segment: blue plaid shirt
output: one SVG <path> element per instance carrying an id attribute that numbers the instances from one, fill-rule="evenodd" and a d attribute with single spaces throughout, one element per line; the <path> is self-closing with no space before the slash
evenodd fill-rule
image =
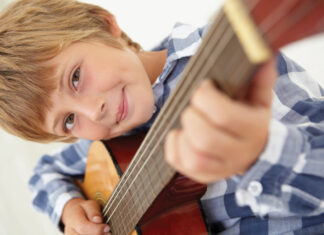
<path id="1" fill-rule="evenodd" d="M 242 176 L 234 176 L 230 179 L 219 181 L 209 185 L 206 193 L 201 200 L 208 224 L 213 234 L 324 234 L 324 191 L 320 188 L 324 182 L 324 122 L 324 102 L 322 102 L 323 89 L 300 67 L 280 53 L 278 59 L 278 69 L 280 76 L 274 89 L 273 110 L 268 141 L 266 148 L 255 164 Z M 73 178 L 78 177 L 82 178 L 85 171 L 87 151 L 92 141 L 82 139 L 53 155 L 43 155 L 39 161 L 29 182 L 30 188 L 34 195 L 33 202 L 34 207 L 43 212 L 48 214 L 54 224 L 58 225 L 65 204 L 74 197 L 82 197 L 80 190 L 74 183 Z M 155 111 L 150 121 L 132 131 L 134 132 L 148 129 L 175 85 L 188 60 L 196 51 L 200 43 L 205 28 L 201 29 L 187 25 L 177 24 L 169 37 L 164 40 L 155 50 L 167 48 L 168 52 L 167 60 L 162 73 L 152 87 L 155 95 Z"/>

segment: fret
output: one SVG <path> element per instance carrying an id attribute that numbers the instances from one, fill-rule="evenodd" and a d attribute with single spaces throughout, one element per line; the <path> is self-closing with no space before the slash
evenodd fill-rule
<path id="1" fill-rule="evenodd" d="M 130 182 L 126 181 L 125 180 L 124 187 L 121 187 L 119 190 L 119 198 L 120 196 L 123 200 L 123 201 L 127 200 L 127 197 L 128 193 L 127 193 L 129 186 Z M 125 204 L 123 203 L 119 203 L 121 202 L 116 201 L 116 206 L 119 207 L 121 206 L 122 209 Z M 119 208 L 118 210 L 120 210 Z M 124 212 L 123 210 L 122 212 Z"/>
<path id="2" fill-rule="evenodd" d="M 133 196 L 134 194 L 135 196 L 135 191 L 133 190 L 136 190 L 132 187 L 133 188 L 130 188 L 129 194 L 132 195 L 132 202 L 129 201 L 128 204 L 130 206 L 128 206 L 132 212 L 132 218 L 130 218 L 130 222 L 131 221 L 133 225 L 134 223 L 139 216 L 141 216 L 141 214 L 138 209 L 138 200 L 135 200 Z"/>
<path id="3" fill-rule="evenodd" d="M 162 176 L 163 174 L 161 168 L 162 170 L 161 164 L 157 164 L 156 171 L 158 178 L 158 179 L 153 186 L 154 188 L 155 193 L 158 193 L 161 185 L 163 184 L 162 180 Z"/>
<path id="4" fill-rule="evenodd" d="M 122 230 L 123 234 L 127 234 L 130 232 L 126 232 L 130 229 L 124 225 L 126 224 L 124 223 L 119 223 L 120 227 L 119 225 L 121 232 Z M 120 217 L 120 221 L 124 221 L 123 222 L 126 220 L 122 220 L 122 217 Z"/>
<path id="5" fill-rule="evenodd" d="M 145 185 L 143 185 L 143 189 L 142 187 L 141 191 L 139 191 L 139 198 L 138 196 L 139 204 L 140 204 L 142 209 L 143 209 L 143 211 L 144 213 L 150 204 L 149 199 L 147 197 L 145 189 Z"/>
<path id="6" fill-rule="evenodd" d="M 113 192 L 110 197 L 108 201 L 103 210 L 103 214 L 106 218 L 107 216 L 107 221 L 109 221 L 111 215 L 114 209 L 115 207 L 116 209 L 116 203 L 117 205 L 118 201 L 114 199 L 118 198 L 118 195 L 121 195 L 120 192 L 121 187 L 117 187 L 121 185 L 119 183 L 118 185 Z M 125 183 L 125 182 L 124 180 L 123 182 L 121 177 L 121 182 Z"/>
<path id="7" fill-rule="evenodd" d="M 137 178 L 142 180 L 137 181 L 136 185 L 140 191 L 136 190 L 135 184 L 133 184 L 133 186 L 128 189 L 129 191 L 129 195 L 132 195 L 133 200 L 136 202 L 131 204 L 136 206 L 136 211 L 139 211 L 138 215 L 134 216 L 133 214 L 133 218 L 135 218 L 137 222 L 138 221 L 142 215 L 147 209 L 150 205 L 154 199 L 152 196 L 148 198 L 146 197 L 148 196 L 147 192 L 151 190 L 152 188 L 145 184 L 143 184 L 143 177 L 147 174 L 149 174 L 149 171 L 147 171 L 143 174 L 144 171 L 141 171 L 141 174 L 137 176 Z M 120 221 L 125 221 L 125 217 L 121 216 L 121 214 L 125 213 L 125 209 L 123 208 L 129 208 L 130 200 L 124 202 L 126 206 L 119 206 L 114 214 L 114 218 L 116 215 L 120 220 Z M 129 217 L 126 221 L 127 224 L 129 223 L 132 224 L 134 223 L 134 219 L 130 220 Z M 124 223 L 126 222 L 123 222 L 123 225 L 129 227 Z M 165 169 L 165 166 L 161 168 Z M 131 225 L 129 228 L 133 228 Z M 119 215 L 115 214 L 118 213 Z M 128 222 L 131 221 L 132 223 Z M 133 196 L 136 195 L 136 197 Z"/>
<path id="8" fill-rule="evenodd" d="M 149 181 L 151 180 L 145 177 L 146 178 L 146 182 L 143 184 L 144 186 L 142 190 L 142 192 L 145 204 L 145 209 L 146 207 L 145 212 L 151 204 L 152 202 L 155 198 L 155 196 L 154 198 L 150 192 L 149 194 L 150 190 Z"/>
<path id="9" fill-rule="evenodd" d="M 125 201 L 129 204 L 135 204 L 136 202 L 136 201 L 132 195 L 133 193 L 132 191 L 133 187 L 129 187 L 127 190 L 127 193 L 124 195 L 126 195 L 125 197 Z M 129 210 L 131 208 L 127 208 L 129 212 Z"/>
<path id="10" fill-rule="evenodd" d="M 120 222 L 123 227 L 127 226 L 128 220 L 129 222 L 129 217 L 127 216 L 128 212 L 127 202 L 128 196 L 129 195 L 126 191 L 122 194 L 124 195 L 123 201 L 125 201 L 125 203 L 120 203 L 116 211 L 116 214 L 118 214 L 120 218 Z"/>
<path id="11" fill-rule="evenodd" d="M 116 217 L 118 220 L 117 219 L 118 223 L 118 227 L 119 231 L 123 232 L 125 235 L 126 230 L 125 229 L 125 221 L 127 220 L 124 220 L 121 213 L 117 213 L 119 214 L 116 214 Z"/>
<path id="12" fill-rule="evenodd" d="M 136 181 L 138 182 L 131 187 L 132 191 L 132 196 L 135 203 L 133 204 L 136 206 L 136 210 L 142 212 L 137 214 L 141 214 L 145 209 L 145 207 L 143 207 L 143 189 L 144 185 L 142 181 Z"/>
<path id="13" fill-rule="evenodd" d="M 149 146 L 152 145 L 152 140 L 153 142 L 156 138 L 157 137 L 152 134 L 150 137 L 150 140 L 146 138 L 143 141 L 141 145 L 134 156 L 132 161 L 125 172 L 124 175 L 129 175 L 133 171 L 137 164 L 139 167 L 140 165 L 146 158 L 142 157 L 146 155 L 145 153 L 149 152 L 149 150 L 153 147 Z"/>
<path id="14" fill-rule="evenodd" d="M 132 226 L 133 222 L 131 221 L 135 218 L 133 218 L 134 212 L 135 211 L 133 205 L 132 207 L 133 203 L 129 200 L 128 200 L 126 205 L 125 206 L 127 209 L 125 214 L 127 215 L 124 218 L 125 221 L 126 219 L 129 224 L 129 226 Z"/>
<path id="15" fill-rule="evenodd" d="M 132 231 L 134 228 L 130 220 L 128 219 L 124 219 L 124 218 L 123 216 L 123 221 L 126 221 L 124 222 L 122 227 L 124 228 L 125 234 L 127 234 L 127 231 Z"/>
<path id="16" fill-rule="evenodd" d="M 112 203 L 107 203 L 104 209 L 104 213 L 107 214 L 110 209 L 112 210 L 116 210 L 113 208 L 116 208 L 119 203 L 119 201 L 114 199 L 122 196 L 125 192 L 126 191 L 127 191 L 129 180 L 123 179 L 127 177 L 129 178 L 127 179 L 131 179 L 135 177 L 131 175 L 124 174 L 121 179 L 120 181 L 124 183 L 118 185 L 115 189 L 113 193 L 110 198 L 110 201 L 111 199 Z M 135 171 L 139 169 L 139 164 L 138 164 L 135 169 L 133 173 L 134 174 L 137 172 Z M 112 212 L 108 213 L 111 214 L 112 214 Z"/>
<path id="17" fill-rule="evenodd" d="M 144 214 L 146 210 L 142 203 L 139 201 L 138 202 L 136 205 L 137 205 L 136 209 L 137 208 L 138 213 L 137 213 L 135 218 L 136 220 L 136 221 L 140 218 L 138 217 Z"/>
<path id="18" fill-rule="evenodd" d="M 119 219 L 116 217 L 118 216 L 114 217 L 109 221 L 106 221 L 106 223 L 110 222 L 109 223 L 111 230 L 112 232 L 113 230 L 114 234 L 122 234 L 121 228 L 120 224 L 117 219 Z"/>
<path id="19" fill-rule="evenodd" d="M 156 197 L 152 197 L 151 193 L 149 193 L 150 191 L 151 180 L 151 176 L 149 175 L 149 171 L 147 169 L 147 165 L 148 164 L 144 165 L 142 169 L 142 173 L 141 175 L 143 179 L 143 186 L 144 186 L 142 190 L 146 193 L 144 195 L 148 207 L 150 204 L 149 202 L 151 197 L 152 198 L 154 199 Z M 150 162 L 151 161 L 147 162 L 150 163 Z M 150 166 L 152 165 L 150 164 L 149 164 Z"/>
<path id="20" fill-rule="evenodd" d="M 157 187 L 155 188 L 154 187 L 155 182 L 157 178 L 156 176 L 158 175 L 151 173 L 150 175 L 152 176 L 151 181 L 150 179 L 148 183 L 149 187 L 148 191 L 151 198 L 156 198 L 157 194 L 155 191 L 156 190 L 154 189 L 158 189 Z"/>
<path id="21" fill-rule="evenodd" d="M 109 223 L 111 227 L 111 231 L 115 234 L 128 234 L 127 230 L 128 231 L 131 230 L 133 227 L 133 222 L 132 222 L 128 219 L 132 219 L 132 216 L 129 217 L 125 216 L 125 212 L 119 207 L 122 205 L 119 205 L 119 206 L 113 215 L 111 219 L 106 222 L 107 223 Z M 112 227 L 111 225 L 113 224 L 114 226 Z"/>
<path id="22" fill-rule="evenodd" d="M 130 211 L 132 211 L 132 215 L 133 215 L 129 220 L 131 224 L 135 224 L 137 223 L 137 219 L 140 215 L 141 216 L 137 209 L 138 207 L 135 203 L 131 203 L 128 207 L 130 208 Z"/>
<path id="23" fill-rule="evenodd" d="M 156 161 L 152 161 L 151 167 L 150 167 L 147 169 L 148 173 L 147 173 L 150 178 L 149 182 L 150 188 L 151 194 L 152 192 L 152 197 L 154 197 L 154 199 L 157 195 L 158 186 L 159 174 L 157 171 L 156 165 L 157 163 Z"/>
<path id="24" fill-rule="evenodd" d="M 118 204 L 116 208 L 111 216 L 113 217 L 118 215 L 120 217 L 124 219 L 119 222 L 124 224 L 121 225 L 124 226 L 125 226 L 125 222 L 126 223 L 129 221 L 130 217 L 127 217 L 127 215 L 129 212 L 129 205 L 127 204 L 132 204 L 134 203 L 130 203 L 130 201 L 126 201 L 126 197 L 124 198 L 123 199 L 123 203 Z M 136 200 L 134 204 L 136 204 L 137 203 Z M 132 217 L 134 216 L 133 214 Z"/>
<path id="25" fill-rule="evenodd" d="M 150 175 L 152 176 L 153 175 L 154 180 L 152 185 L 154 194 L 156 194 L 156 196 L 159 192 L 161 184 L 162 185 L 160 169 L 160 164 L 156 162 L 153 164 L 154 168 L 152 166 L 152 171 L 153 171 Z"/>

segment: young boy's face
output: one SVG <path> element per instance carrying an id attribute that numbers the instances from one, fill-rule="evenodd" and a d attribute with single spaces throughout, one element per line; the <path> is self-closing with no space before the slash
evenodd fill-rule
<path id="1" fill-rule="evenodd" d="M 50 62 L 56 65 L 59 79 L 57 88 L 50 96 L 53 106 L 45 116 L 45 130 L 51 133 L 62 136 L 71 136 L 96 140 L 103 139 L 107 139 L 118 136 L 147 121 L 152 115 L 154 104 L 154 99 L 150 81 L 142 62 L 136 54 L 127 48 L 123 50 L 114 48 L 98 42 L 85 43 L 83 42 L 78 42 L 66 48 Z"/>

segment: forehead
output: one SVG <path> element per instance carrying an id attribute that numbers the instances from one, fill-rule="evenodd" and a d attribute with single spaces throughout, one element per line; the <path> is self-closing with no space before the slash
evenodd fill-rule
<path id="1" fill-rule="evenodd" d="M 47 60 L 47 64 L 56 68 L 58 74 L 59 72 L 60 74 L 60 70 L 67 66 L 69 62 L 81 55 L 85 55 L 89 53 L 90 51 L 89 49 L 95 45 L 98 46 L 106 46 L 105 44 L 96 42 L 97 41 L 89 42 L 75 42 L 65 46 L 60 50 L 58 54 L 56 54 L 53 58 L 48 61 Z"/>

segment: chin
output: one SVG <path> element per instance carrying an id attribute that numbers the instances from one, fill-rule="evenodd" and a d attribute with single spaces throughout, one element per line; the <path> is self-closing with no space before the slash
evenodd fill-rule
<path id="1" fill-rule="evenodd" d="M 153 108 L 152 111 L 144 115 L 143 114 L 141 121 L 137 124 L 139 125 L 134 126 L 136 127 L 141 125 L 149 121 L 153 115 Z"/>

